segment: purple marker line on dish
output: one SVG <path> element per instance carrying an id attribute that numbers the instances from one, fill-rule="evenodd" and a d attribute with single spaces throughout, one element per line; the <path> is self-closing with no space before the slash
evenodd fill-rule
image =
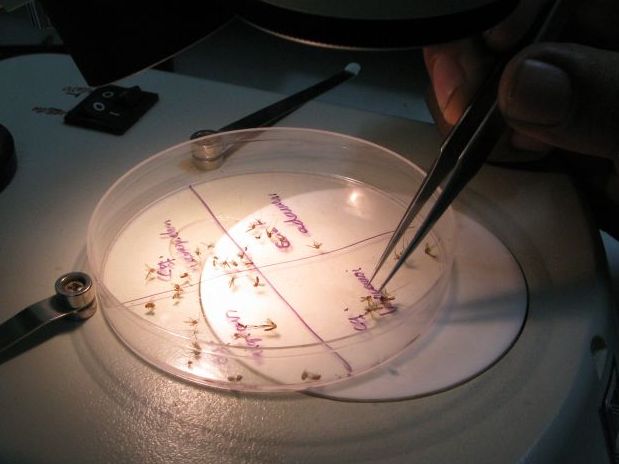
<path id="1" fill-rule="evenodd" d="M 380 233 L 367 238 L 365 238 L 338 248 L 322 252 L 317 255 L 311 255 L 293 259 L 262 265 L 261 269 L 302 261 L 319 257 L 323 257 L 331 254 L 345 250 L 380 237 L 387 236 L 393 234 L 393 230 Z M 129 305 L 161 295 L 167 295 L 173 293 L 175 290 L 167 290 L 136 298 L 122 302 L 125 305 Z M 232 271 L 223 273 L 211 278 L 216 279 L 228 274 L 249 272 L 255 270 L 255 265 L 246 269 Z M 188 288 L 198 285 L 198 283 L 190 283 L 183 288 Z"/>
<path id="2" fill-rule="evenodd" d="M 325 346 L 343 363 L 345 368 L 349 373 L 352 372 L 352 368 L 346 359 L 339 354 L 310 326 L 269 280 L 258 266 L 254 264 L 256 272 L 260 274 L 263 279 L 271 288 L 282 301 L 295 315 L 298 319 L 306 328 L 309 332 Z M 209 214 L 221 229 L 231 241 L 239 250 L 244 252 L 244 250 L 235 240 L 215 215 L 207 203 L 191 184 L 189 188 L 206 209 Z"/>

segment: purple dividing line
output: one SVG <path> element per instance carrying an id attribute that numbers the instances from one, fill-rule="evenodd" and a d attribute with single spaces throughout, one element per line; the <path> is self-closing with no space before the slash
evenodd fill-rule
<path id="1" fill-rule="evenodd" d="M 272 289 L 283 302 L 295 315 L 311 334 L 312 334 L 338 358 L 343 364 L 348 373 L 352 373 L 352 368 L 348 361 L 339 354 L 310 326 L 269 280 L 258 266 L 254 264 L 255 270 L 261 275 L 263 279 Z M 235 240 L 219 220 L 206 202 L 194 188 L 193 185 L 189 185 L 190 190 L 194 194 L 224 233 L 240 251 L 245 252 L 245 251 Z"/>
<path id="2" fill-rule="evenodd" d="M 386 231 L 357 241 L 328 251 L 321 251 L 318 255 L 304 256 L 288 260 L 279 261 L 261 266 L 262 269 L 306 260 L 321 257 L 347 249 L 382 236 L 393 234 L 394 231 Z M 174 290 L 167 290 L 124 301 L 122 304 L 127 305 L 162 295 L 167 295 L 174 292 Z M 255 270 L 255 267 L 248 267 L 247 269 L 230 271 L 219 275 L 213 278 L 218 278 L 222 276 L 237 273 Z M 193 287 L 200 284 L 198 283 L 187 284 L 186 287 Z"/>

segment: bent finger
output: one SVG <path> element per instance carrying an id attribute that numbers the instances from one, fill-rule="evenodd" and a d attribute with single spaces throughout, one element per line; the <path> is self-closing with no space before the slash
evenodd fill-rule
<path id="1" fill-rule="evenodd" d="M 617 157 L 619 147 L 619 53 L 601 50 L 574 44 L 556 44 L 548 43 L 535 45 L 522 51 L 509 63 L 502 77 L 499 89 L 499 104 L 508 124 L 516 130 L 538 141 L 571 151 L 607 157 Z"/>
<path id="2" fill-rule="evenodd" d="M 490 63 L 490 56 L 484 49 L 480 41 L 473 39 L 466 39 L 448 43 L 424 48 L 424 59 L 432 84 L 437 106 L 447 124 L 451 125 L 455 124 L 467 106 L 485 77 Z"/>

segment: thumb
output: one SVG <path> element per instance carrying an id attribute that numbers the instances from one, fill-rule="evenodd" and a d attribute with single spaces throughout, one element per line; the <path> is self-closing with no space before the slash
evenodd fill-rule
<path id="1" fill-rule="evenodd" d="M 527 48 L 510 61 L 504 72 L 500 83 L 498 101 L 508 124 L 518 132 L 544 143 L 570 151 L 612 158 L 619 158 L 619 53 L 573 44 L 544 43 Z"/>

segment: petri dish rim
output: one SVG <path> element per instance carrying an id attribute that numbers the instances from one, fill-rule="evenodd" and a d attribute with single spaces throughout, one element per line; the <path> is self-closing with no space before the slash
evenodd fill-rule
<path id="1" fill-rule="evenodd" d="M 101 264 L 94 262 L 93 237 L 101 211 L 115 191 L 143 169 L 156 161 L 171 156 L 176 158 L 180 155 L 179 151 L 190 146 L 194 141 L 182 143 L 162 151 L 141 162 L 116 181 L 103 196 L 94 211 L 88 229 L 88 258 L 90 267 L 95 271 L 95 277 L 107 299 L 105 303 L 111 303 L 113 308 L 126 308 L 107 287 L 99 275 L 98 268 L 104 269 L 106 256 Z M 303 133 L 336 138 L 337 140 L 355 144 L 361 144 L 381 152 L 395 159 L 419 175 L 423 175 L 423 171 L 413 163 L 395 152 L 368 141 L 354 137 L 330 132 L 311 129 L 281 128 L 235 131 L 242 139 L 243 144 L 252 142 L 246 135 L 253 133 L 260 135 L 271 134 Z M 303 353 L 286 354 L 290 349 L 301 350 L 322 349 L 326 345 L 338 345 L 337 349 L 365 342 L 362 334 L 351 333 L 343 336 L 311 343 L 287 346 L 266 346 L 262 348 L 268 357 L 286 357 L 303 356 Z M 315 172 L 294 171 L 295 174 L 307 174 L 332 177 L 347 183 L 359 184 L 372 189 L 398 203 L 403 204 L 396 197 L 354 177 Z M 122 316 L 132 318 L 136 324 L 145 325 L 151 330 L 160 331 L 179 340 L 187 341 L 189 337 L 168 330 L 127 310 Z M 251 349 L 240 345 L 235 346 L 209 341 L 205 347 L 205 353 L 223 346 L 232 350 L 227 356 L 238 358 L 251 357 Z M 415 303 L 424 302 L 439 285 L 445 286 L 453 260 L 452 258 L 442 264 L 445 268 L 442 279 L 437 279 Z M 380 330 L 377 328 L 370 329 L 375 336 L 382 337 L 389 333 L 390 328 L 387 323 L 387 327 Z M 182 190 L 187 186 L 180 185 L 154 200 L 155 202 Z M 107 319 L 114 330 L 126 344 L 131 345 L 130 341 L 116 331 L 115 323 L 109 320 L 110 315 L 104 310 Z M 402 322 L 415 314 L 413 310 L 398 320 Z M 130 221 L 117 230 L 116 236 L 119 236 Z M 209 180 L 227 177 L 225 174 L 212 176 Z M 133 213 L 132 218 L 138 217 L 142 210 Z M 217 133 L 203 138 L 218 137 Z M 270 142 L 269 137 L 261 140 L 261 142 Z M 234 136 L 236 133 L 227 133 L 226 137 Z M 443 240 L 439 240 L 440 246 L 445 246 Z M 149 208 L 149 203 L 142 208 Z M 284 170 L 276 172 L 289 172 Z"/>

